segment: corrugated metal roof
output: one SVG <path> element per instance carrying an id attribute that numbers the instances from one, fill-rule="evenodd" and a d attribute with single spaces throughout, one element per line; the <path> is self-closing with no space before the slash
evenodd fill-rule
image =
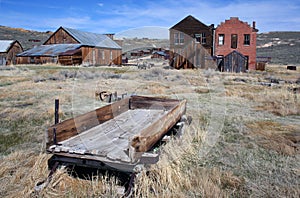
<path id="1" fill-rule="evenodd" d="M 38 46 L 23 52 L 17 55 L 18 56 L 57 56 L 62 53 L 72 50 L 75 50 L 81 47 L 83 45 L 79 44 L 52 44 L 50 45 L 44 45 Z"/>
<path id="2" fill-rule="evenodd" d="M 156 51 L 151 54 L 157 54 L 162 56 L 166 56 L 167 54 L 165 52 L 161 51 Z"/>
<path id="3" fill-rule="evenodd" d="M 117 43 L 107 36 L 106 35 L 88 32 L 86 32 L 69 28 L 63 27 L 61 27 L 65 30 L 79 42 L 83 45 L 92 46 L 94 46 L 104 48 L 121 49 L 121 48 Z"/>
<path id="4" fill-rule="evenodd" d="M 16 40 L 0 40 L 0 53 L 4 53 L 7 52 L 7 51 L 10 47 L 15 41 Z"/>

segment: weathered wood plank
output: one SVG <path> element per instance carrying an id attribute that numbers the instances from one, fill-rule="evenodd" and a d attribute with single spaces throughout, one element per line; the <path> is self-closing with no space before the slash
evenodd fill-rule
<path id="1" fill-rule="evenodd" d="M 53 144 L 53 128 L 56 128 L 56 136 L 57 142 L 59 142 L 67 139 L 80 133 L 100 124 L 101 124 L 115 117 L 128 110 L 129 110 L 129 98 L 124 98 L 126 99 L 121 100 L 109 105 L 99 108 L 95 110 L 79 116 L 64 121 L 48 128 L 48 132 L 47 133 L 48 137 L 47 148 L 51 145 Z"/>
<path id="2" fill-rule="evenodd" d="M 135 148 L 130 150 L 136 153 L 135 154 L 131 154 L 129 155 L 135 158 L 136 158 L 143 152 L 145 152 L 152 148 L 153 145 L 165 135 L 168 131 L 170 129 L 174 126 L 185 112 L 186 110 L 186 100 L 183 100 L 175 107 L 169 112 L 158 120 L 146 128 L 142 130 L 139 134 L 132 139 L 131 143 L 131 147 Z"/>
<path id="3" fill-rule="evenodd" d="M 102 124 L 94 127 L 75 136 L 71 137 L 66 140 L 59 142 L 60 146 L 57 147 L 57 152 L 61 151 L 63 152 L 82 153 L 84 149 L 84 152 L 92 154 L 102 156 L 106 156 L 113 160 L 117 160 L 126 161 L 130 160 L 129 156 L 125 152 L 128 148 L 130 142 L 134 135 L 138 134 L 146 127 L 150 125 L 161 117 L 167 113 L 166 111 L 160 110 L 134 109 L 136 110 L 129 110 Z M 60 151 L 58 148 L 62 148 Z"/>
<path id="4" fill-rule="evenodd" d="M 124 99 L 96 110 L 65 121 L 49 128 L 48 133 L 48 138 L 53 138 L 51 131 L 56 126 L 57 134 L 57 142 L 60 144 L 55 146 L 55 153 L 68 153 L 72 155 L 79 154 L 85 156 L 86 154 L 91 155 L 100 156 L 113 161 L 122 161 L 128 163 L 135 163 L 137 159 L 140 159 L 143 153 L 147 151 L 172 128 L 185 112 L 186 104 L 186 100 L 180 101 L 180 100 L 156 98 L 139 96 L 132 96 L 132 97 Z M 50 147 L 48 151 L 53 151 Z"/>
<path id="5" fill-rule="evenodd" d="M 160 98 L 156 98 L 141 96 L 132 96 L 130 102 L 130 109 L 137 109 L 141 108 L 146 109 L 155 109 L 168 110 L 174 107 L 175 106 L 179 103 L 179 100 L 171 99 Z"/>

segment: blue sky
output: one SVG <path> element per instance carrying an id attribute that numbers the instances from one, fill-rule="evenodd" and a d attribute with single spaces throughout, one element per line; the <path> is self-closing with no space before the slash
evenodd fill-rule
<path id="1" fill-rule="evenodd" d="M 28 1 L 0 0 L 0 25 L 23 28 L 40 31 L 55 31 L 59 26 L 64 26 L 91 32 L 104 33 L 128 33 L 128 30 L 144 27 L 161 27 L 152 32 L 148 29 L 142 28 L 142 33 L 146 38 L 148 33 L 156 35 L 156 37 L 167 37 L 167 29 L 174 25 L 188 15 L 192 15 L 207 25 L 212 24 L 218 25 L 223 21 L 232 17 L 237 17 L 246 22 L 251 23 L 255 20 L 259 32 L 280 31 L 300 31 L 300 0 L 287 1 L 281 0 L 246 0 L 182 0 L 178 1 L 172 0 L 127 0 L 123 1 L 109 0 L 87 0 L 83 1 L 59 0 L 48 0 L 40 1 L 34 0 Z"/>

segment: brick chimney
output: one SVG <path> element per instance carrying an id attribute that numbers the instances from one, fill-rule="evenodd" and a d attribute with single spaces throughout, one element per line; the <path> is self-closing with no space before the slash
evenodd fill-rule
<path id="1" fill-rule="evenodd" d="M 106 33 L 108 34 L 104 34 L 107 36 L 113 40 L 114 40 L 114 35 L 116 34 L 112 33 Z"/>

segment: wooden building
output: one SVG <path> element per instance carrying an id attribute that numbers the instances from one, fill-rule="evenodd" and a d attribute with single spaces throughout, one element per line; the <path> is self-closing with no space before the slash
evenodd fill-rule
<path id="1" fill-rule="evenodd" d="M 43 45 L 29 50 L 25 52 L 18 55 L 18 64 L 29 64 L 36 63 L 34 64 L 45 63 L 58 63 L 64 65 L 75 65 L 79 64 L 90 65 L 112 65 L 110 64 L 121 65 L 122 63 L 122 50 L 120 46 L 108 36 L 103 34 L 99 34 L 87 32 L 82 31 L 64 27 L 60 27 L 47 39 Z"/>
<path id="2" fill-rule="evenodd" d="M 152 53 L 151 59 L 163 59 L 168 60 L 169 58 L 169 54 L 164 51 L 156 51 Z"/>
<path id="3" fill-rule="evenodd" d="M 233 51 L 224 57 L 224 64 L 220 64 L 220 66 L 219 70 L 223 72 L 234 72 L 238 73 L 241 72 L 245 72 L 246 70 L 247 62 L 247 58 L 242 54 L 237 51 Z"/>
<path id="4" fill-rule="evenodd" d="M 72 61 L 76 56 L 80 59 L 76 63 L 81 65 L 82 61 L 81 50 L 82 45 L 78 44 L 54 44 L 50 45 L 44 45 L 38 46 L 18 54 L 18 59 L 17 57 L 18 64 L 41 64 L 50 63 L 57 64 L 59 63 L 63 65 L 77 65 L 74 63 L 76 62 L 68 62 L 69 60 L 64 61 L 66 56 L 71 57 Z M 80 57 L 78 57 L 78 53 L 80 53 Z"/>
<path id="5" fill-rule="evenodd" d="M 246 59 L 246 70 L 255 70 L 256 62 L 256 35 L 258 31 L 255 26 L 255 22 L 253 22 L 252 28 L 248 23 L 241 21 L 236 17 L 231 17 L 230 20 L 227 20 L 218 25 L 215 31 L 215 55 L 220 59 L 224 59 L 224 57 L 230 54 L 234 51 L 238 52 L 238 53 L 243 55 Z M 232 60 L 233 62 L 229 64 L 233 65 L 240 60 Z M 222 65 L 218 65 L 219 69 L 223 67 Z M 219 63 L 224 63 L 226 62 L 221 60 Z M 233 56 L 238 58 L 241 56 Z"/>
<path id="6" fill-rule="evenodd" d="M 5 65 L 9 65 L 16 64 L 16 56 L 17 54 L 22 52 L 23 50 L 23 49 L 20 43 L 16 40 L 0 40 L 0 66 Z"/>
<path id="7" fill-rule="evenodd" d="M 171 27 L 169 31 L 170 41 L 170 65 L 177 69 L 184 68 L 206 68 L 205 59 L 209 56 L 213 55 L 213 41 L 214 25 L 208 26 L 201 22 L 197 19 L 190 15 L 189 15 L 172 27 Z"/>

